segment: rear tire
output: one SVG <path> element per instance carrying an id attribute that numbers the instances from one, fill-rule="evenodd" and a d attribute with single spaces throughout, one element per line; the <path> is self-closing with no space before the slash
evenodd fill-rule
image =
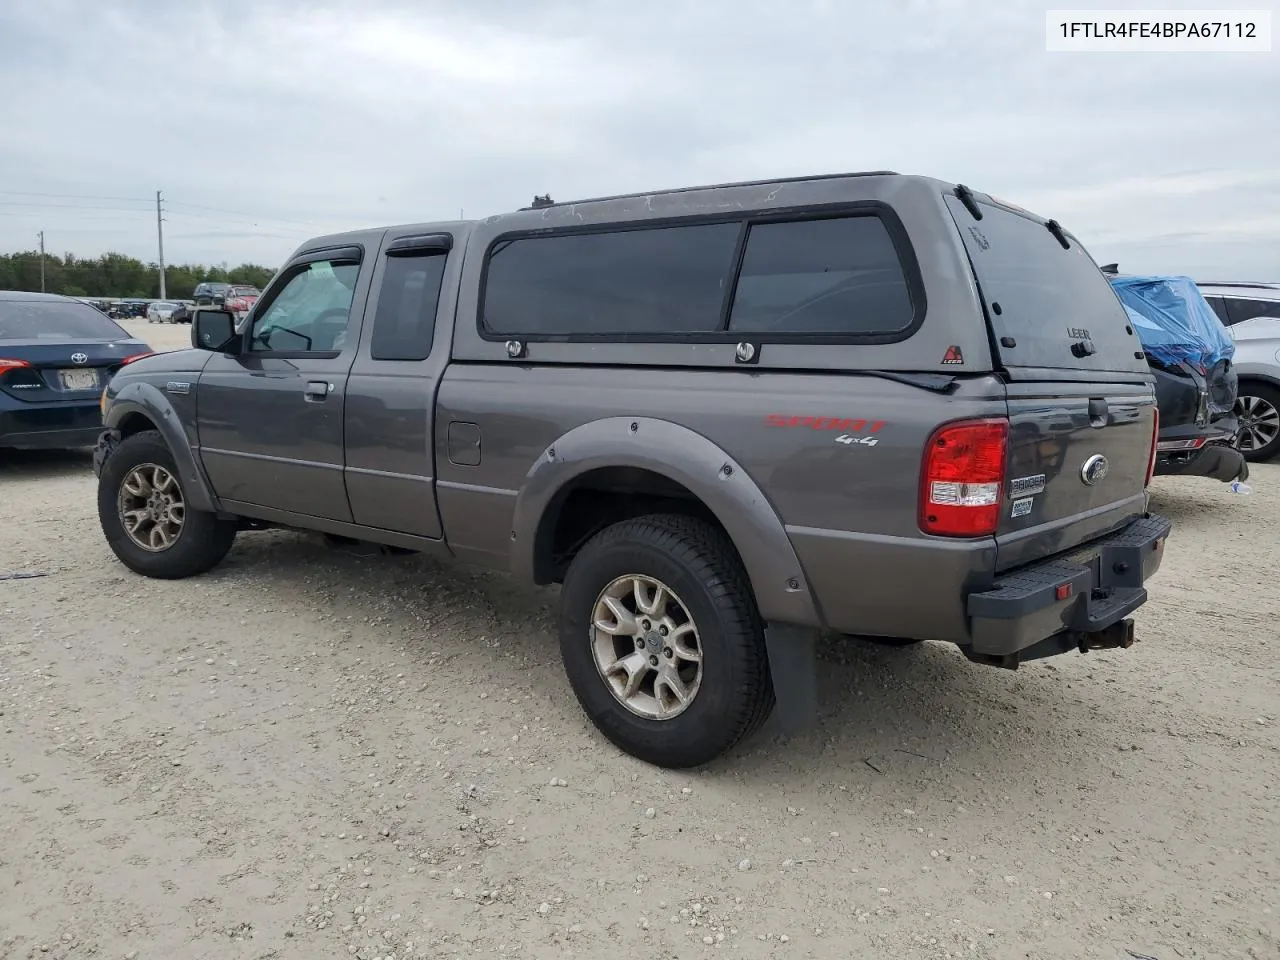
<path id="1" fill-rule="evenodd" d="M 1241 429 L 1237 437 L 1238 448 L 1247 461 L 1254 462 L 1264 462 L 1274 459 L 1280 452 L 1280 391 L 1270 385 L 1252 381 L 1247 381 L 1239 386 L 1235 412 L 1241 423 Z"/>
<path id="2" fill-rule="evenodd" d="M 159 431 L 144 431 L 124 438 L 102 465 L 98 489 L 99 520 L 108 544 L 119 560 L 136 573 L 156 579 L 180 579 L 204 573 L 220 563 L 232 546 L 239 525 L 233 520 L 222 519 L 210 513 L 188 509 L 174 458 Z"/>
<path id="3" fill-rule="evenodd" d="M 760 729 L 775 703 L 763 628 L 748 579 L 727 536 L 702 521 L 678 515 L 654 515 L 617 523 L 596 535 L 575 556 L 564 579 L 560 605 L 560 642 L 565 671 L 580 705 L 599 730 L 621 750 L 647 763 L 674 769 L 696 767 L 714 760 Z"/>

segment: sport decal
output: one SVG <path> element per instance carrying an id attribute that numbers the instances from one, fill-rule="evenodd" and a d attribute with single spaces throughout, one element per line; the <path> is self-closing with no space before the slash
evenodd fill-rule
<path id="1" fill-rule="evenodd" d="M 837 430 L 858 433 L 863 432 L 876 433 L 886 426 L 885 420 L 869 421 L 864 418 L 844 418 L 828 416 L 807 416 L 771 414 L 764 419 L 767 425 L 774 427 L 794 428 L 805 427 L 815 430 Z"/>

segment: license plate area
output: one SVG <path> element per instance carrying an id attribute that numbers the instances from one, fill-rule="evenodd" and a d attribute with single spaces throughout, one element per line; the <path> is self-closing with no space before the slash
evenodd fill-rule
<path id="1" fill-rule="evenodd" d="M 57 371 L 60 386 L 65 390 L 74 391 L 95 389 L 98 384 L 98 375 L 95 369 L 61 369 Z"/>

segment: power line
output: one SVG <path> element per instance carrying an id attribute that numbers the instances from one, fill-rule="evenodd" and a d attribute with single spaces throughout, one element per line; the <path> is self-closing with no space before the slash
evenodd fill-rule
<path id="1" fill-rule="evenodd" d="M 275 217 L 261 214 L 250 214 L 223 208 L 186 202 L 170 200 L 168 202 L 170 207 L 188 207 L 193 209 L 210 211 L 245 218 L 251 220 L 269 220 L 277 222 L 288 222 L 312 226 L 317 225 L 315 221 L 292 218 Z"/>
<path id="2" fill-rule="evenodd" d="M 32 208 L 34 209 L 6 210 L 5 216 L 33 216 L 44 217 L 55 211 L 58 219 L 90 219 L 126 222 L 149 219 L 150 215 L 143 210 L 86 204 L 72 205 L 20 203 L 0 200 L 0 208 L 12 205 Z M 166 220 L 172 216 L 202 222 L 258 227 L 258 221 L 250 218 L 230 217 L 171 210 L 165 203 Z M 120 214 L 120 216 L 82 216 L 79 211 L 97 211 Z M 279 221 L 269 218 L 260 218 L 270 227 L 274 224 L 277 228 L 292 221 Z"/>
<path id="3" fill-rule="evenodd" d="M 129 208 L 96 204 L 62 204 L 36 203 L 28 201 L 10 201 L 0 200 L 0 207 L 19 207 L 34 208 L 43 211 L 78 210 L 97 210 L 127 213 L 141 212 L 139 208 Z"/>
<path id="4" fill-rule="evenodd" d="M 134 222 L 151 220 L 149 214 L 145 211 L 138 211 L 143 216 L 102 216 L 94 215 L 60 214 L 58 220 L 94 220 L 116 222 Z M 5 212 L 5 217 L 35 217 L 46 218 L 48 214 L 48 208 L 37 210 Z M 135 211 L 129 211 L 130 215 Z"/>
<path id="5" fill-rule="evenodd" d="M 293 223 L 289 221 L 276 221 L 270 218 L 260 218 L 234 217 L 192 213 L 187 211 L 170 209 L 166 200 L 166 214 L 171 217 L 187 218 L 193 220 L 217 223 L 258 226 L 260 221 L 270 224 L 280 225 Z"/>
<path id="6" fill-rule="evenodd" d="M 40 197 L 68 199 L 93 200 L 103 200 L 129 202 L 142 202 L 149 203 L 150 199 L 144 198 L 107 196 L 32 192 L 28 191 L 14 191 L 0 190 L 0 194 L 10 196 Z"/>
<path id="7" fill-rule="evenodd" d="M 261 213 L 249 213 L 220 207 L 166 199 L 166 209 L 172 212 L 181 212 L 186 216 L 197 217 L 202 215 L 172 208 L 186 208 L 228 215 L 249 222 L 267 221 L 277 223 L 288 223 L 310 226 L 318 226 L 317 221 L 295 218 L 274 216 Z M 154 203 L 153 199 L 131 197 L 82 194 L 71 194 L 0 190 L 1 196 L 49 198 L 59 200 L 74 200 L 119 203 Z M 87 209 L 132 212 L 137 208 L 92 205 L 80 203 L 71 204 L 49 203 L 39 203 L 27 200 L 0 200 L 0 206 L 22 206 L 58 210 L 72 210 Z"/>

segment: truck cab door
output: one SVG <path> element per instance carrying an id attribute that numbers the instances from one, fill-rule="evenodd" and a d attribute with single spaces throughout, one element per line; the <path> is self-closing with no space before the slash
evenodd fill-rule
<path id="1" fill-rule="evenodd" d="M 435 397 L 449 354 L 449 329 L 454 313 L 461 255 L 451 253 L 454 237 L 449 233 L 416 234 L 389 231 L 371 283 L 370 323 L 365 325 L 360 348 L 350 372 L 345 403 L 346 488 L 355 524 L 435 539 L 443 536 L 434 487 L 433 428 Z"/>
<path id="2" fill-rule="evenodd" d="M 360 334 L 361 247 L 343 247 L 304 254 L 288 264 L 254 310 L 236 352 L 211 356 L 197 386 L 197 423 L 202 461 L 218 497 L 247 515 L 282 520 L 289 518 L 255 509 L 348 522 L 352 520 L 343 478 L 343 419 L 347 381 Z"/>

